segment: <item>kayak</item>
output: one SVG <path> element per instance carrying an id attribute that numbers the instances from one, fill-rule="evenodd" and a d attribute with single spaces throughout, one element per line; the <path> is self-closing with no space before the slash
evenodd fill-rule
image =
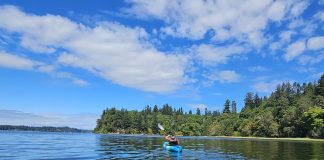
<path id="1" fill-rule="evenodd" d="M 171 146 L 170 147 L 169 142 L 164 142 L 163 146 L 165 150 L 173 152 L 182 152 L 182 146 L 176 145 Z"/>

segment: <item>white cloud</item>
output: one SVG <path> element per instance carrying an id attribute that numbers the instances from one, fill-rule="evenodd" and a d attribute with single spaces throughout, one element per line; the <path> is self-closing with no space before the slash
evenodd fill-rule
<path id="1" fill-rule="evenodd" d="M 269 94 L 274 91 L 275 91 L 275 90 L 278 85 L 283 83 L 284 82 L 288 82 L 290 81 L 280 80 L 273 80 L 271 81 L 267 81 L 269 82 L 264 81 L 260 81 L 256 83 L 252 86 L 255 91 L 257 92 Z"/>
<path id="2" fill-rule="evenodd" d="M 253 87 L 257 92 L 268 93 L 272 92 L 275 87 L 277 84 L 275 83 L 259 82 L 259 83 L 254 84 Z"/>
<path id="3" fill-rule="evenodd" d="M 268 17 L 273 20 L 278 21 L 282 19 L 285 13 L 285 10 L 287 6 L 286 5 L 283 1 L 276 1 L 273 3 L 272 4 L 267 12 Z"/>
<path id="4" fill-rule="evenodd" d="M 299 67 L 295 68 L 296 71 L 300 73 L 313 73 L 317 70 L 315 68 L 311 67 Z"/>
<path id="5" fill-rule="evenodd" d="M 205 109 L 206 108 L 208 108 L 208 106 L 204 104 L 189 104 L 189 106 L 190 108 L 195 109 L 199 108 L 201 112 L 202 114 L 203 112 Z"/>
<path id="6" fill-rule="evenodd" d="M 295 29 L 304 25 L 305 25 L 305 24 L 304 20 L 300 18 L 295 18 L 297 19 L 294 19 L 289 23 L 288 28 L 291 29 Z"/>
<path id="7" fill-rule="evenodd" d="M 235 71 L 229 70 L 223 70 L 225 71 L 220 71 L 220 72 L 208 75 L 207 74 L 207 78 L 212 82 L 215 81 L 219 81 L 221 83 L 229 83 L 238 82 L 240 80 L 241 76 L 237 73 Z"/>
<path id="8" fill-rule="evenodd" d="M 287 52 L 284 56 L 284 57 L 286 61 L 290 61 L 298 56 L 303 53 L 306 48 L 305 43 L 302 39 L 301 41 L 298 41 L 293 43 L 288 46 L 287 51 Z"/>
<path id="9" fill-rule="evenodd" d="M 262 46 L 265 41 L 263 30 L 267 27 L 268 22 L 273 21 L 278 22 L 282 20 L 288 13 L 293 15 L 293 17 L 297 16 L 302 13 L 309 4 L 302 1 L 292 1 L 252 0 L 243 1 L 229 0 L 225 1 L 183 0 L 155 1 L 129 0 L 126 2 L 130 3 L 130 8 L 127 8 L 123 11 L 141 18 L 154 18 L 162 20 L 165 22 L 165 27 L 162 29 L 166 34 L 177 37 L 183 37 L 191 39 L 202 39 L 208 30 L 214 30 L 216 34 L 213 40 L 218 40 L 222 41 L 231 39 L 233 38 L 237 40 L 246 42 L 256 47 Z"/>
<path id="10" fill-rule="evenodd" d="M 296 16 L 294 17 L 298 16 L 303 13 L 305 9 L 309 6 L 309 2 L 307 1 L 296 1 L 295 5 L 294 3 L 293 5 L 290 12 L 292 16 Z"/>
<path id="11" fill-rule="evenodd" d="M 30 15 L 20 11 L 19 9 L 14 6 L 0 6 L 0 17 L 1 21 L 0 24 L 0 28 L 7 30 L 7 31 L 21 33 L 21 45 L 36 52 L 44 53 L 51 53 L 55 51 L 54 46 L 56 44 L 64 43 L 68 39 L 78 31 L 80 26 L 65 18 L 60 16 L 56 16 L 48 14 L 43 16 Z"/>
<path id="12" fill-rule="evenodd" d="M 21 45 L 26 48 L 32 51 L 42 53 L 52 53 L 59 50 L 66 50 L 63 53 L 55 52 L 59 54 L 58 62 L 67 66 L 71 66 L 81 68 L 89 71 L 114 83 L 124 86 L 146 91 L 162 93 L 173 91 L 179 88 L 185 81 L 185 71 L 187 63 L 187 58 L 180 55 L 170 55 L 159 51 L 154 48 L 149 41 L 146 31 L 141 27 L 130 28 L 117 23 L 105 22 L 98 23 L 96 27 L 92 28 L 72 21 L 64 17 L 47 14 L 43 16 L 28 14 L 12 6 L 0 6 L 0 28 L 12 33 L 19 33 L 21 40 Z M 84 85 L 84 82 L 76 80 L 74 83 Z"/>
<path id="13" fill-rule="evenodd" d="M 80 86 L 86 86 L 90 84 L 86 81 L 78 78 L 69 73 L 65 72 L 57 71 L 55 67 L 55 66 L 45 64 L 41 62 L 33 60 L 13 54 L 8 53 L 3 51 L 0 51 L 0 67 L 4 67 L 9 68 L 24 70 L 36 71 L 46 73 L 56 77 L 68 79 L 72 80 L 73 83 Z"/>
<path id="14" fill-rule="evenodd" d="M 47 126 L 62 127 L 66 126 L 81 129 L 94 129 L 95 125 L 96 125 L 96 121 L 99 117 L 98 115 L 94 114 L 73 114 L 51 113 L 42 113 L 40 114 L 28 113 L 15 110 L 0 110 L 0 125 L 16 125 L 37 126 Z"/>
<path id="15" fill-rule="evenodd" d="M 251 72 L 262 72 L 268 70 L 264 67 L 260 66 L 252 66 L 254 67 L 250 67 L 249 70 Z"/>
<path id="16" fill-rule="evenodd" d="M 36 62 L 33 61 L 29 59 L 19 56 L 15 55 L 0 51 L 0 66 L 10 68 L 21 69 L 26 70 L 30 70 L 37 66 Z"/>
<path id="17" fill-rule="evenodd" d="M 312 65 L 315 64 L 319 63 L 324 60 L 324 52 L 321 53 L 317 55 L 311 56 L 306 55 L 302 56 L 298 59 L 299 63 L 303 65 L 310 64 Z"/>
<path id="18" fill-rule="evenodd" d="M 291 30 L 289 30 L 281 32 L 279 36 L 280 36 L 281 42 L 285 43 L 289 43 L 291 41 L 291 37 L 295 34 L 297 34 L 295 32 Z"/>
<path id="19" fill-rule="evenodd" d="M 317 12 L 314 16 L 315 18 L 320 20 L 324 21 L 324 11 L 321 11 Z M 323 0 L 323 1 L 324 1 L 324 0 Z"/>
<path id="20" fill-rule="evenodd" d="M 324 36 L 318 36 L 316 37 L 310 37 L 312 38 L 308 39 L 307 44 L 307 48 L 312 50 L 316 50 L 323 49 L 324 47 Z"/>
<path id="21" fill-rule="evenodd" d="M 277 50 L 281 47 L 282 44 L 278 42 L 273 42 L 269 44 L 269 49 L 273 52 Z"/>
<path id="22" fill-rule="evenodd" d="M 243 51 L 244 53 L 244 47 L 242 46 L 236 45 L 232 45 L 220 47 L 218 47 L 211 45 L 207 45 L 204 44 L 194 47 L 194 50 L 197 54 L 198 59 L 200 59 L 203 63 L 205 65 L 212 65 L 225 64 L 231 56 L 237 55 L 242 53 Z"/>
<path id="23" fill-rule="evenodd" d="M 319 80 L 324 73 L 323 71 L 320 71 L 320 72 L 313 74 L 306 78 L 310 79 L 314 80 L 312 81 L 317 80 L 315 81 Z"/>

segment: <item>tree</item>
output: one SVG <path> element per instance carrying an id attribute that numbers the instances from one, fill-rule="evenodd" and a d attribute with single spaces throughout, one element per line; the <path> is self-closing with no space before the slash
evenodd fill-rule
<path id="1" fill-rule="evenodd" d="M 230 113 L 230 100 L 228 99 L 225 101 L 223 113 Z"/>
<path id="2" fill-rule="evenodd" d="M 98 133 L 129 133 L 134 134 L 142 133 L 153 134 L 162 133 L 157 126 L 158 122 L 162 124 L 166 130 L 174 131 L 180 135 L 230 135 L 253 136 L 280 137 L 304 137 L 308 136 L 317 138 L 324 137 L 324 98 L 323 93 L 324 75 L 318 82 L 310 83 L 303 83 L 303 85 L 296 83 L 291 84 L 285 83 L 278 85 L 276 89 L 269 97 L 261 98 L 256 94 L 251 93 L 247 93 L 245 97 L 245 101 L 243 109 L 236 115 L 236 101 L 231 102 L 227 99 L 224 104 L 223 115 L 218 109 L 212 112 L 206 108 L 204 116 L 198 107 L 196 114 L 192 116 L 192 110 L 189 110 L 189 114 L 183 114 L 182 108 L 177 109 L 167 104 L 160 109 L 155 105 L 152 112 L 151 106 L 146 106 L 140 111 L 128 111 L 125 109 L 108 108 L 103 111 L 101 117 L 97 121 L 97 125 L 93 132 Z"/>
<path id="3" fill-rule="evenodd" d="M 323 74 L 318 82 L 318 84 L 315 88 L 315 96 L 321 95 L 319 96 L 324 96 L 324 74 Z"/>
<path id="4" fill-rule="evenodd" d="M 157 116 L 155 113 L 153 116 L 152 126 L 152 130 L 153 134 L 155 134 L 159 133 L 158 123 Z"/>
<path id="5" fill-rule="evenodd" d="M 258 107 L 262 104 L 262 99 L 257 95 L 259 94 L 255 94 L 253 101 L 253 108 L 257 108 Z"/>
<path id="6" fill-rule="evenodd" d="M 236 102 L 234 101 L 232 101 L 231 105 L 232 109 L 232 113 L 236 114 L 237 112 L 236 106 Z"/>
<path id="7" fill-rule="evenodd" d="M 245 99 L 244 100 L 245 104 L 243 109 L 248 108 L 253 108 L 253 94 L 254 93 L 251 92 L 247 93 Z"/>
<path id="8" fill-rule="evenodd" d="M 197 108 L 196 111 L 196 115 L 201 115 L 201 112 L 199 108 Z"/>
<path id="9" fill-rule="evenodd" d="M 152 111 L 150 106 L 148 104 L 145 108 L 145 113 L 147 114 L 151 114 Z"/>
<path id="10" fill-rule="evenodd" d="M 159 109 L 158 109 L 157 105 L 154 105 L 153 111 L 154 113 L 158 113 Z"/>
<path id="11" fill-rule="evenodd" d="M 308 110 L 308 111 L 304 113 L 302 118 L 305 125 L 305 128 L 310 131 L 309 134 L 309 136 L 316 137 L 324 137 L 324 109 L 323 109 L 319 107 L 313 107 Z"/>
<path id="12" fill-rule="evenodd" d="M 215 110 L 214 112 L 213 110 L 213 115 L 214 117 L 219 116 L 221 115 L 219 110 Z"/>

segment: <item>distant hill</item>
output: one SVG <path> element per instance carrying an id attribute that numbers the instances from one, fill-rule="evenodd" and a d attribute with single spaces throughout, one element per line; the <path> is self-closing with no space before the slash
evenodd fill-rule
<path id="1" fill-rule="evenodd" d="M 79 133 L 92 132 L 91 130 L 85 130 L 73 128 L 67 127 L 60 127 L 44 126 L 40 127 L 26 126 L 20 125 L 22 126 L 5 125 L 0 125 L 0 130 L 6 130 L 23 131 L 33 131 L 50 132 L 75 132 Z"/>

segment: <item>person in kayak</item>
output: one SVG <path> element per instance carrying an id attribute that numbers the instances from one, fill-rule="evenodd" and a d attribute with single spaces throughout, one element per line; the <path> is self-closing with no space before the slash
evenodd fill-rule
<path id="1" fill-rule="evenodd" d="M 170 143 L 168 144 L 172 146 L 173 145 L 179 145 L 179 141 L 177 137 L 175 136 L 173 132 L 169 132 L 169 134 L 164 138 Z"/>

